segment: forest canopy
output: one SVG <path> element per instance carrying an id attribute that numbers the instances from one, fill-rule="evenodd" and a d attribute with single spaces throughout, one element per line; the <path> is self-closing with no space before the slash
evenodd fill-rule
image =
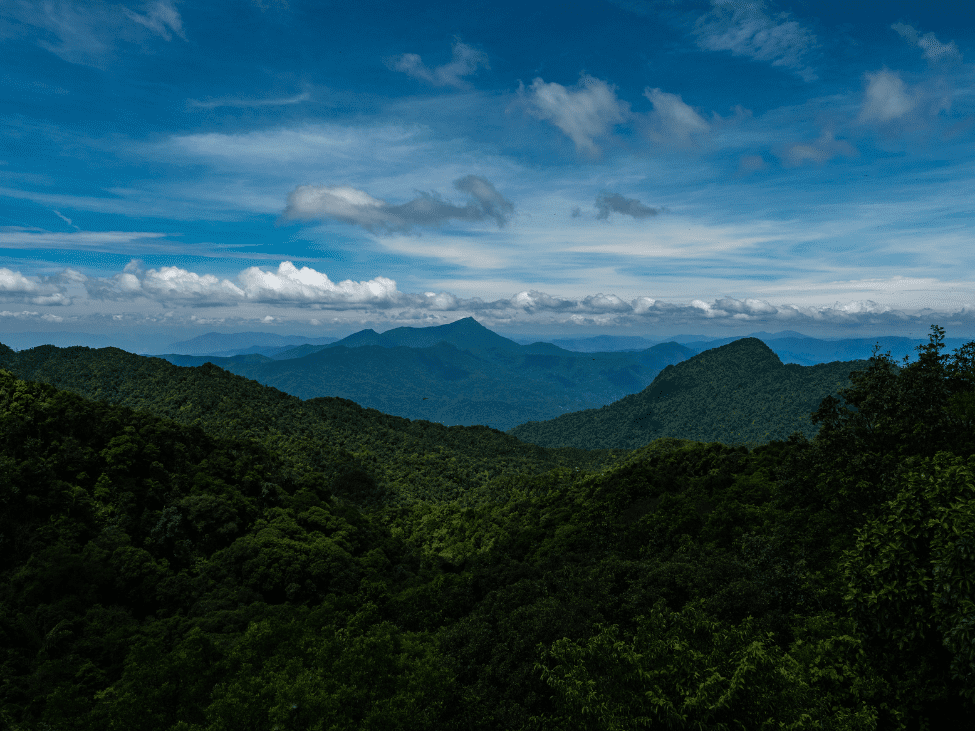
<path id="1" fill-rule="evenodd" d="M 0 596 L 0 720 L 9 729 L 146 729 L 172 731 L 251 729 L 914 729 L 971 726 L 975 716 L 975 555 L 975 342 L 945 355 L 943 330 L 935 326 L 915 362 L 899 364 L 878 353 L 809 416 L 819 430 L 753 446 L 667 437 L 627 450 L 544 449 L 487 428 L 453 428 L 401 420 L 330 397 L 305 402 L 210 366 L 188 369 L 118 351 L 38 349 L 0 357 Z"/>

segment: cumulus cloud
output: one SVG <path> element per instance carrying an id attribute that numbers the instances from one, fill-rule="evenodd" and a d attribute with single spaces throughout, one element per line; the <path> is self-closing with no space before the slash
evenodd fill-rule
<path id="1" fill-rule="evenodd" d="M 661 208 L 654 208 L 645 205 L 635 198 L 626 198 L 619 194 L 610 194 L 604 193 L 597 196 L 595 204 L 597 209 L 596 219 L 601 220 L 608 220 L 610 213 L 617 213 L 630 216 L 637 219 L 643 219 L 656 216 L 661 212 Z"/>
<path id="2" fill-rule="evenodd" d="M 172 39 L 173 33 L 186 40 L 180 15 L 173 5 L 172 0 L 156 0 L 156 2 L 148 5 L 145 13 L 137 13 L 123 6 L 123 11 L 129 19 L 147 28 L 168 41 Z"/>
<path id="3" fill-rule="evenodd" d="M 925 58 L 931 62 L 952 61 L 962 61 L 962 55 L 953 40 L 946 44 L 939 42 L 932 31 L 921 36 L 915 28 L 905 23 L 895 23 L 890 27 L 911 44 L 921 49 Z"/>
<path id="4" fill-rule="evenodd" d="M 837 156 L 856 157 L 859 153 L 850 143 L 844 140 L 836 140 L 832 132 L 824 130 L 819 139 L 813 141 L 794 144 L 783 149 L 777 154 L 784 165 L 788 167 L 796 167 L 806 163 L 823 164 Z"/>
<path id="5" fill-rule="evenodd" d="M 867 86 L 859 115 L 860 121 L 885 123 L 902 117 L 911 111 L 916 106 L 916 99 L 909 94 L 903 81 L 897 73 L 885 69 L 874 73 L 866 73 Z"/>
<path id="6" fill-rule="evenodd" d="M 730 51 L 733 55 L 746 57 L 789 69 L 808 82 L 815 81 L 818 77 L 805 61 L 805 56 L 817 45 L 815 35 L 797 21 L 790 19 L 789 13 L 781 13 L 774 17 L 764 12 L 765 2 L 741 0 L 711 0 L 711 11 L 699 19 L 695 29 L 698 44 L 702 49 L 714 51 Z"/>
<path id="7" fill-rule="evenodd" d="M 84 274 L 68 268 L 58 275 L 46 277 L 29 277 L 7 268 L 0 268 L 0 301 L 13 302 L 21 302 L 36 305 L 57 305 L 64 306 L 72 304 L 72 298 L 65 293 L 68 285 L 85 281 Z"/>
<path id="8" fill-rule="evenodd" d="M 282 262 L 276 270 L 266 271 L 258 267 L 251 267 L 240 272 L 234 281 L 208 274 L 203 275 L 177 267 L 143 270 L 138 261 L 133 261 L 119 274 L 107 279 L 89 279 L 85 283 L 90 298 L 104 300 L 126 300 L 145 298 L 159 302 L 195 306 L 214 306 L 250 303 L 276 304 L 298 306 L 345 306 L 365 304 L 390 304 L 399 300 L 395 281 L 382 277 L 365 282 L 345 281 L 335 284 L 325 274 L 308 267 L 297 268 L 292 262 Z"/>
<path id="9" fill-rule="evenodd" d="M 387 60 L 387 66 L 393 70 L 405 73 L 412 77 L 437 86 L 452 86 L 463 88 L 468 85 L 462 77 L 475 73 L 479 67 L 490 68 L 487 55 L 483 52 L 456 39 L 453 45 L 453 59 L 448 63 L 431 69 L 426 66 L 418 54 L 409 53 Z"/>
<path id="10" fill-rule="evenodd" d="M 664 92 L 658 88 L 652 89 L 646 88 L 643 95 L 653 104 L 653 110 L 648 116 L 648 135 L 658 144 L 674 144 L 686 146 L 692 143 L 692 135 L 704 134 L 710 131 L 710 125 L 677 95 Z"/>
<path id="11" fill-rule="evenodd" d="M 312 220 L 329 219 L 363 227 L 372 232 L 394 233 L 399 232 L 408 233 L 415 227 L 438 227 L 452 220 L 476 222 L 492 218 L 500 228 L 514 211 L 514 205 L 497 191 L 489 181 L 480 176 L 468 175 L 454 181 L 454 187 L 473 199 L 463 205 L 452 204 L 435 193 L 421 192 L 417 198 L 402 204 L 393 205 L 350 186 L 299 186 L 289 194 L 283 220 Z"/>
<path id="12" fill-rule="evenodd" d="M 537 290 L 527 290 L 489 302 L 477 297 L 468 299 L 446 292 L 400 293 L 394 280 L 379 276 L 367 281 L 332 282 L 325 273 L 283 261 L 276 269 L 246 268 L 230 280 L 173 267 L 145 270 L 134 260 L 119 275 L 105 279 L 88 278 L 70 269 L 58 277 L 84 283 L 91 298 L 118 301 L 151 300 L 167 308 L 164 319 L 177 315 L 179 306 L 191 307 L 257 305 L 256 310 L 233 310 L 267 323 L 288 321 L 287 308 L 364 312 L 367 320 L 380 316 L 393 321 L 449 321 L 449 313 L 477 316 L 489 324 L 493 320 L 510 324 L 524 314 L 534 323 L 615 326 L 648 326 L 665 330 L 724 322 L 733 326 L 743 322 L 752 326 L 869 327 L 896 329 L 906 325 L 927 326 L 938 319 L 975 324 L 975 307 L 966 306 L 951 312 L 936 312 L 930 309 L 905 311 L 867 299 L 824 305 L 773 304 L 760 298 L 722 297 L 676 302 L 641 296 L 628 301 L 610 292 L 571 298 L 556 296 Z M 0 269 L 0 281 L 31 296 L 41 282 Z M 3 310 L 0 317 L 19 318 L 44 317 L 54 322 L 61 315 Z M 191 315 L 196 323 L 224 323 L 227 315 L 219 311 L 213 315 Z M 870 288 L 877 289 L 877 283 L 870 281 Z M 323 322 L 317 314 L 312 321 Z"/>
<path id="13" fill-rule="evenodd" d="M 615 88 L 605 82 L 584 73 L 575 88 L 568 88 L 554 82 L 546 83 L 540 77 L 534 80 L 527 93 L 527 100 L 531 113 L 538 118 L 551 122 L 573 140 L 578 150 L 592 156 L 599 155 L 599 149 L 594 142 L 595 138 L 609 134 L 614 126 L 625 122 L 630 116 L 629 105 L 616 97 Z M 524 88 L 518 91 L 525 96 Z"/>

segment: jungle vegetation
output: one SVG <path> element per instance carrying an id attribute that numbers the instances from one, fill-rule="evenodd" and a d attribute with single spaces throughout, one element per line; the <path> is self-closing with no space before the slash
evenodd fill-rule
<path id="1" fill-rule="evenodd" d="M 850 384 L 820 401 L 810 420 L 820 429 L 753 446 L 667 437 L 627 450 L 547 449 L 485 427 L 447 427 L 391 417 L 338 398 L 299 399 L 208 365 L 190 369 L 109 349 L 0 350 L 0 550 L 0 723 L 15 731 L 62 729 L 205 731 L 242 729 L 914 729 L 972 726 L 975 711 L 975 341 L 946 355 L 943 330 L 935 326 L 915 362 L 900 365 L 881 353 L 848 374 Z"/>
<path id="2" fill-rule="evenodd" d="M 850 372 L 865 367 L 866 361 L 837 362 L 808 366 L 783 363 L 770 347 L 757 338 L 745 338 L 711 349 L 664 369 L 647 388 L 605 406 L 568 413 L 547 421 L 520 424 L 506 432 L 523 441 L 550 447 L 575 447 L 583 449 L 623 448 L 634 449 L 662 437 L 677 437 L 702 441 L 755 445 L 785 439 L 795 431 L 811 438 L 819 428 L 809 418 L 823 399 L 850 385 Z"/>

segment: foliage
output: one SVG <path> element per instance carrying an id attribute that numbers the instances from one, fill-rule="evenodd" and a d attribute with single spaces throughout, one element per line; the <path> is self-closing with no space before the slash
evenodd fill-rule
<path id="1" fill-rule="evenodd" d="M 817 431 L 809 416 L 822 399 L 849 384 L 850 372 L 864 366 L 863 362 L 838 362 L 812 366 L 784 365 L 769 347 L 756 338 L 745 338 L 704 352 L 681 363 L 666 367 L 647 389 L 600 408 L 578 411 L 547 421 L 522 424 L 506 432 L 525 441 L 548 447 L 570 446 L 585 449 L 636 449 L 658 438 L 668 437 L 753 445 L 786 438 L 797 431 L 811 438 Z"/>

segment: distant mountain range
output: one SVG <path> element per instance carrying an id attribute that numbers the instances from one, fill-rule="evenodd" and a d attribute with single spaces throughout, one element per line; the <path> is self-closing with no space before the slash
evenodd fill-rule
<path id="1" fill-rule="evenodd" d="M 282 335 L 274 333 L 251 332 L 233 333 L 220 333 L 212 332 L 184 341 L 173 343 L 168 348 L 170 352 L 194 355 L 214 355 L 229 356 L 252 353 L 262 353 L 266 350 L 279 350 L 306 344 L 317 345 L 335 342 L 338 337 L 323 337 L 313 338 L 297 335 Z"/>
<path id="2" fill-rule="evenodd" d="M 399 327 L 380 334 L 369 328 L 339 340 L 263 333 L 209 334 L 176 344 L 185 350 L 217 349 L 234 355 L 171 354 L 159 356 L 178 366 L 214 365 L 306 400 L 321 397 L 340 397 L 390 415 L 451 425 L 485 425 L 539 445 L 586 448 L 633 448 L 660 436 L 758 443 L 799 430 L 811 436 L 816 430 L 807 418 L 823 398 L 847 384 L 850 370 L 862 366 L 877 344 L 897 358 L 910 353 L 923 341 L 897 337 L 824 341 L 791 332 L 763 335 L 768 344 L 756 337 L 660 343 L 641 349 L 586 351 L 591 346 L 616 347 L 635 344 L 633 337 L 609 336 L 559 341 L 581 349 L 569 350 L 551 342 L 520 344 L 487 329 L 471 317 L 445 325 L 425 328 Z"/>
<path id="3" fill-rule="evenodd" d="M 747 336 L 715 338 L 692 334 L 680 334 L 659 341 L 637 336 L 598 335 L 586 338 L 556 339 L 541 341 L 525 338 L 511 339 L 495 334 L 469 317 L 448 325 L 423 328 L 399 327 L 380 334 L 371 329 L 363 330 L 341 339 L 330 337 L 313 338 L 252 332 L 233 334 L 210 333 L 170 346 L 169 352 L 174 354 L 228 357 L 259 354 L 275 360 L 296 359 L 330 347 L 357 347 L 368 345 L 383 347 L 431 347 L 441 342 L 450 342 L 462 350 L 496 347 L 509 350 L 514 346 L 538 345 L 544 342 L 565 351 L 577 353 L 638 353 L 665 342 L 678 343 L 690 349 L 694 354 L 749 337 L 756 338 L 767 344 L 783 362 L 809 366 L 829 362 L 869 359 L 878 343 L 882 353 L 889 351 L 895 360 L 916 357 L 916 347 L 929 342 L 925 339 L 892 336 L 865 338 L 817 339 L 789 329 L 775 333 L 757 332 Z M 480 345 L 473 345 L 469 337 L 476 337 L 474 330 L 464 331 L 471 322 L 495 337 L 493 341 L 482 340 Z M 962 338 L 945 338 L 948 352 L 970 341 Z"/>
<path id="4" fill-rule="evenodd" d="M 695 352 L 676 343 L 661 344 L 637 353 L 577 353 L 546 343 L 520 345 L 491 331 L 470 317 L 447 325 L 425 328 L 401 327 L 381 334 L 369 329 L 327 345 L 307 344 L 277 352 L 272 356 L 253 353 L 228 357 L 172 355 L 159 356 L 178 366 L 198 366 L 208 362 L 304 399 L 326 396 L 341 397 L 388 414 L 455 425 L 483 424 L 503 431 L 530 420 L 545 420 L 572 411 L 601 406 L 647 387 L 664 368 L 693 356 Z"/>
<path id="5" fill-rule="evenodd" d="M 269 355 L 251 352 L 229 357 L 171 355 L 161 356 L 179 366 L 197 366 L 207 362 L 305 399 L 335 395 L 388 414 L 455 425 L 487 425 L 539 445 L 612 448 L 645 443 L 659 436 L 705 437 L 717 431 L 729 443 L 784 438 L 797 429 L 810 436 L 817 430 L 807 417 L 827 395 L 848 384 L 848 373 L 864 363 L 818 364 L 810 361 L 838 352 L 855 354 L 874 349 L 864 341 L 823 341 L 782 332 L 767 345 L 757 338 L 731 338 L 705 343 L 659 343 L 645 349 L 608 352 L 571 351 L 550 343 L 519 344 L 486 328 L 470 317 L 446 325 L 426 328 L 399 327 L 380 334 L 369 328 L 329 344 L 275 345 Z M 600 335 L 591 340 L 605 346 L 632 344 L 631 339 Z M 885 338 L 880 343 L 905 349 L 914 345 L 909 339 Z M 803 362 L 786 366 L 773 348 Z M 765 392 L 777 394 L 774 408 L 765 403 Z M 725 381 L 731 379 L 738 391 L 726 392 Z M 592 342 L 568 341 L 583 348 Z M 745 392 L 750 403 L 740 403 Z"/>

